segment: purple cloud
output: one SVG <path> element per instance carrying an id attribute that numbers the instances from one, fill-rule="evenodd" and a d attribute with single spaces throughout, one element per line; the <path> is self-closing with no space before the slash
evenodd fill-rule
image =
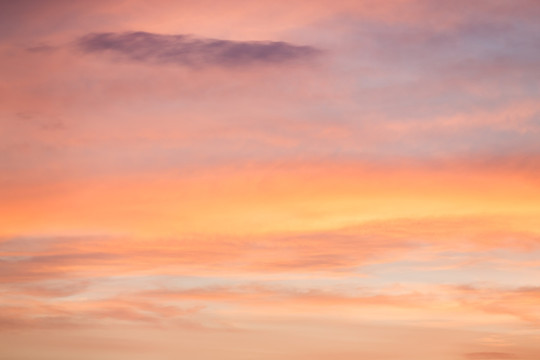
<path id="1" fill-rule="evenodd" d="M 166 35 L 143 32 L 127 32 L 123 33 L 94 33 L 84 36 L 77 41 L 78 47 L 87 53 L 100 53 L 107 52 L 117 54 L 134 61 L 153 63 L 165 63 L 196 67 L 213 65 L 218 66 L 231 67 L 258 64 L 276 64 L 312 58 L 320 53 L 318 49 L 308 46 L 299 46 L 284 42 L 262 41 L 239 41 L 199 38 L 188 35 Z"/>

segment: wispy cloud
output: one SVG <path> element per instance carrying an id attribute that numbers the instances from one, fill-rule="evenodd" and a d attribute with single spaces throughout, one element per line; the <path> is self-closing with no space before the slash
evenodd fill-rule
<path id="1" fill-rule="evenodd" d="M 517 355 L 512 353 L 500 352 L 472 352 L 474 353 L 469 353 L 465 354 L 465 358 L 467 359 L 480 360 L 490 360 L 511 359 L 516 359 Z"/>
<path id="2" fill-rule="evenodd" d="M 358 275 L 359 268 L 402 261 L 413 254 L 416 261 L 410 264 L 423 269 L 426 265 L 431 270 L 486 264 L 506 267 L 509 262 L 514 267 L 530 268 L 535 262 L 528 263 L 519 257 L 522 253 L 539 250 L 538 232 L 524 231 L 498 218 L 457 218 L 397 219 L 359 224 L 355 227 L 322 231 L 234 236 L 199 235 L 197 242 L 186 236 L 177 239 L 107 237 L 101 238 L 69 238 L 6 239 L 0 242 L 0 284 L 11 284 L 13 291 L 62 295 L 72 289 L 76 292 L 84 283 L 63 284 L 65 291 L 60 292 L 57 285 L 42 282 L 53 280 L 70 280 L 100 277 L 114 274 L 121 276 L 143 273 L 147 275 L 193 273 L 210 275 L 227 274 L 295 274 Z"/>
<path id="3" fill-rule="evenodd" d="M 78 47 L 87 53 L 99 53 L 108 52 L 123 56 L 126 59 L 139 62 L 172 64 L 193 67 L 199 67 L 213 65 L 217 66 L 232 67 L 259 64 L 277 64 L 299 60 L 311 59 L 321 51 L 313 47 L 296 45 L 285 42 L 267 41 L 237 41 L 218 39 L 199 38 L 191 35 L 168 35 L 145 32 L 126 32 L 124 33 L 94 33 L 81 37 L 77 42 Z"/>

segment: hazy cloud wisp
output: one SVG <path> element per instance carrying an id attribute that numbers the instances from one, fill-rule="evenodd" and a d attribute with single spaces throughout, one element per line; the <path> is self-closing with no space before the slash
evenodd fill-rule
<path id="1" fill-rule="evenodd" d="M 227 67 L 231 67 L 258 64 L 277 64 L 311 58 L 319 54 L 320 50 L 313 47 L 293 45 L 286 42 L 262 41 L 236 41 L 216 39 L 199 38 L 188 35 L 166 35 L 143 32 L 127 32 L 123 33 L 92 33 L 78 39 L 77 46 L 86 53 L 99 53 L 106 52 L 115 53 L 133 61 L 155 63 L 164 63 L 195 67 L 214 65 Z"/>

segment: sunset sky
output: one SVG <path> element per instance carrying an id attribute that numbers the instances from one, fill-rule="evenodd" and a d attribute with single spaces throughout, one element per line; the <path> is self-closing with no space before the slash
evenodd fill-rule
<path id="1" fill-rule="evenodd" d="M 540 360 L 540 0 L 0 0 L 0 360 Z"/>

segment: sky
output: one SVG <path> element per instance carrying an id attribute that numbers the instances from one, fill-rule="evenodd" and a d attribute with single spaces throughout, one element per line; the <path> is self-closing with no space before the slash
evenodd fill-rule
<path id="1" fill-rule="evenodd" d="M 540 25 L 540 3 L 536 0 L 227 0 L 0 0 L 0 358 L 8 360 L 330 360 L 536 360 L 540 358 Z"/>

